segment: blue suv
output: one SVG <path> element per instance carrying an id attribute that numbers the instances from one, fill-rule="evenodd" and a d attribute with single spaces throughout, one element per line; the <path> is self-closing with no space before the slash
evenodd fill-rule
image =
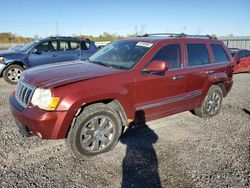
<path id="1" fill-rule="evenodd" d="M 3 77 L 8 83 L 13 84 L 17 83 L 23 70 L 36 66 L 46 64 L 67 61 L 77 60 L 81 59 L 82 60 L 86 59 L 96 52 L 97 48 L 94 42 L 87 39 L 80 39 L 69 37 L 49 37 L 49 38 L 37 40 L 30 43 L 16 50 L 12 50 L 0 51 L 0 77 Z"/>

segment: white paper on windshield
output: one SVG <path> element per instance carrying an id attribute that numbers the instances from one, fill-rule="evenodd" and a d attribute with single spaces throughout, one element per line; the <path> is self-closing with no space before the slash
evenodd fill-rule
<path id="1" fill-rule="evenodd" d="M 144 42 L 139 42 L 135 45 L 139 46 L 149 48 L 153 45 L 152 43 Z"/>

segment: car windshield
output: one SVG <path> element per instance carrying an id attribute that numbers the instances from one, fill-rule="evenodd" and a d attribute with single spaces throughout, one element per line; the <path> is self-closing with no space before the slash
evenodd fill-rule
<path id="1" fill-rule="evenodd" d="M 27 51 L 28 50 L 36 44 L 38 43 L 38 41 L 34 41 L 32 42 L 27 44 L 18 49 L 18 51 Z"/>
<path id="2" fill-rule="evenodd" d="M 153 45 L 152 43 L 144 42 L 121 40 L 122 41 L 116 41 L 109 44 L 101 49 L 89 58 L 90 62 L 114 68 L 128 70 L 132 68 L 146 53 Z"/>
<path id="3" fill-rule="evenodd" d="M 23 46 L 21 45 L 17 45 L 17 46 L 9 48 L 8 50 L 13 51 L 19 51 Z"/>

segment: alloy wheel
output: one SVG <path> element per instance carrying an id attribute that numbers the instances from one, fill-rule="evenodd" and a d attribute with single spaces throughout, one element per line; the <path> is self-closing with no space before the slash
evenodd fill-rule
<path id="1" fill-rule="evenodd" d="M 20 69 L 16 68 L 13 68 L 9 70 L 7 74 L 8 79 L 14 82 L 18 82 L 19 78 L 20 79 L 22 71 Z"/>
<path id="2" fill-rule="evenodd" d="M 208 98 L 206 106 L 206 110 L 208 114 L 212 115 L 216 114 L 220 107 L 221 99 L 221 98 L 218 92 L 217 91 L 213 91 L 215 92 L 212 92 L 210 96 Z"/>
<path id="3" fill-rule="evenodd" d="M 84 125 L 81 131 L 80 136 L 81 146 L 85 149 L 89 151 L 96 152 L 98 152 L 106 148 L 111 142 L 114 136 L 114 124 L 109 117 L 105 116 L 96 116 L 93 118 Z"/>

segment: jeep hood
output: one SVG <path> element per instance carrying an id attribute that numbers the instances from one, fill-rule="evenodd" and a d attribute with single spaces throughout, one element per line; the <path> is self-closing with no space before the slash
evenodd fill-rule
<path id="1" fill-rule="evenodd" d="M 123 71 L 125 70 L 122 70 L 114 69 L 95 64 L 82 61 L 72 61 L 68 62 L 64 62 L 56 63 L 48 65 L 38 66 L 24 71 L 21 79 L 25 81 L 27 83 L 36 87 L 48 88 L 57 87 L 75 82 L 94 78 L 104 76 Z"/>

